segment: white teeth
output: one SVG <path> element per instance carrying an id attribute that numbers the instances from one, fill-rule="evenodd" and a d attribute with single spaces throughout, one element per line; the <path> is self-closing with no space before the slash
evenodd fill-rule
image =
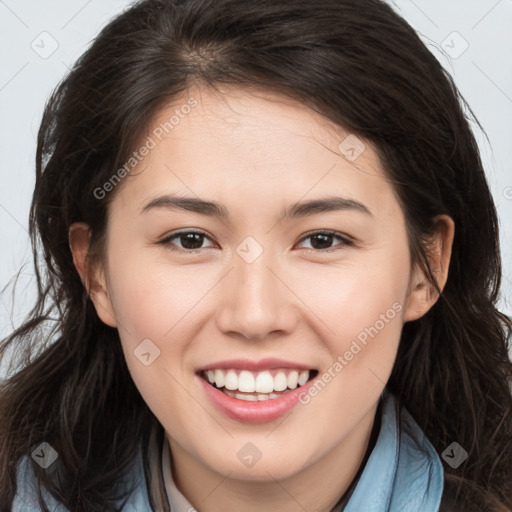
<path id="1" fill-rule="evenodd" d="M 272 376 L 269 371 L 265 371 L 259 373 L 256 378 L 255 389 L 259 393 L 271 393 L 274 389 L 274 381 Z"/>
<path id="2" fill-rule="evenodd" d="M 284 391 L 287 387 L 287 378 L 284 372 L 281 371 L 276 374 L 274 378 L 274 390 L 277 391 Z"/>
<path id="3" fill-rule="evenodd" d="M 298 381 L 298 371 L 293 370 L 295 371 L 290 372 L 290 373 L 287 378 L 287 387 L 291 389 L 295 389 L 297 387 Z"/>
<path id="4" fill-rule="evenodd" d="M 229 390 L 234 390 L 238 389 L 238 377 L 235 371 L 233 370 L 229 370 L 225 376 L 224 387 Z"/>
<path id="5" fill-rule="evenodd" d="M 301 386 L 305 384 L 308 381 L 309 377 L 309 371 L 307 370 L 303 370 L 299 375 L 298 380 L 298 384 Z"/>
<path id="6" fill-rule="evenodd" d="M 251 394 L 245 395 L 240 393 L 236 393 L 235 395 L 235 399 L 236 398 L 248 401 L 256 401 L 258 400 L 256 396 L 254 395 L 249 395 Z"/>
<path id="7" fill-rule="evenodd" d="M 250 393 L 255 391 L 255 380 L 251 372 L 244 370 L 239 373 L 238 379 L 238 390 L 244 392 L 248 392 Z"/>
<path id="8" fill-rule="evenodd" d="M 270 371 L 254 372 L 246 370 L 238 371 L 234 369 L 225 370 L 221 369 L 207 370 L 204 375 L 211 384 L 215 384 L 217 388 L 224 388 L 224 391 L 238 391 L 244 393 L 258 393 L 258 395 L 250 395 L 259 400 L 265 400 L 279 396 L 273 392 L 281 392 L 287 389 L 294 389 L 298 386 L 302 386 L 309 380 L 310 370 L 297 371 L 299 370 L 279 370 L 273 377 Z M 236 393 L 226 393 L 234 397 Z M 252 397 L 247 400 L 253 400 Z"/>
<path id="9" fill-rule="evenodd" d="M 215 373 L 215 383 L 218 388 L 224 387 L 224 380 L 225 382 L 224 376 L 224 372 L 221 370 L 217 369 L 214 373 Z"/>
<path id="10" fill-rule="evenodd" d="M 241 400 L 250 401 L 265 401 L 279 397 L 280 395 L 274 393 L 266 394 L 250 394 L 238 393 L 224 389 L 223 392 L 227 395 Z"/>

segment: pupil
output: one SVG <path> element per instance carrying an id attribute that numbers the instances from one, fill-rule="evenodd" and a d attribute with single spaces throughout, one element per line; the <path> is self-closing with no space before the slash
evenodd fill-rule
<path id="1" fill-rule="evenodd" d="M 180 236 L 180 241 L 185 249 L 196 249 L 201 248 L 203 242 L 202 237 L 204 236 L 198 233 L 187 233 L 189 234 L 184 234 Z M 192 244 L 192 247 L 188 245 L 186 244 Z M 195 243 L 197 245 L 194 245 L 194 241 Z"/>
<path id="2" fill-rule="evenodd" d="M 320 249 L 329 248 L 331 244 L 333 235 L 327 234 L 317 234 L 312 236 L 312 244 L 313 248 L 318 249 Z M 314 240 L 318 239 L 319 237 L 326 245 L 320 247 L 316 247 L 317 244 L 314 243 Z"/>

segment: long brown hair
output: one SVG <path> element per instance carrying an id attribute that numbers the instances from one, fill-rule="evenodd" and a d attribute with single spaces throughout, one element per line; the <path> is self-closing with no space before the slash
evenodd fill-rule
<path id="1" fill-rule="evenodd" d="M 146 472 L 148 467 L 147 445 L 151 428 L 159 424 L 133 384 L 121 349 L 118 332 L 100 321 L 75 269 L 68 243 L 68 230 L 72 222 L 85 221 L 92 229 L 92 248 L 100 255 L 108 210 L 115 191 L 102 200 L 94 193 L 122 166 L 155 113 L 171 99 L 195 83 L 228 84 L 276 91 L 298 100 L 359 137 L 373 143 L 405 213 L 412 259 L 430 273 L 424 249 L 436 215 L 446 214 L 454 218 L 456 229 L 448 281 L 437 303 L 422 319 L 405 324 L 389 388 L 411 413 L 439 453 L 456 440 L 470 457 L 456 470 L 445 464 L 445 487 L 442 509 L 512 511 L 512 364 L 508 355 L 512 321 L 496 309 L 501 275 L 497 216 L 475 140 L 464 112 L 471 113 L 452 80 L 409 25 L 381 0 L 149 0 L 138 2 L 107 25 L 54 92 L 46 105 L 38 136 L 35 189 L 29 218 L 39 299 L 24 323 L 0 344 L 0 354 L 11 348 L 19 366 L 0 387 L 0 494 L 3 511 L 9 510 L 15 493 L 17 462 L 44 440 L 59 452 L 59 471 L 45 471 L 30 459 L 40 488 L 48 489 L 57 500 L 74 511 L 119 510 L 115 501 L 127 496 L 114 484 L 129 468 L 141 444 Z M 152 507 L 165 502 L 162 496 L 151 496 Z"/>

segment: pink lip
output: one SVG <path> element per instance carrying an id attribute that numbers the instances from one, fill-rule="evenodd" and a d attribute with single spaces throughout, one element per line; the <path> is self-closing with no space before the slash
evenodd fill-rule
<path id="1" fill-rule="evenodd" d="M 245 359 L 237 359 L 220 361 L 206 365 L 198 369 L 198 372 L 219 369 L 238 369 L 258 372 L 263 370 L 287 368 L 302 370 L 307 370 L 312 369 L 311 366 L 275 358 L 268 358 L 257 361 L 253 361 Z"/>
<path id="2" fill-rule="evenodd" d="M 276 420 L 289 412 L 297 403 L 302 393 L 306 393 L 310 385 L 311 386 L 315 379 L 311 379 L 304 385 L 296 388 L 285 393 L 281 397 L 264 401 L 246 401 L 231 397 L 226 395 L 221 391 L 211 385 L 204 379 L 198 375 L 197 377 L 200 381 L 207 396 L 218 410 L 230 418 L 241 422 L 255 424 L 270 422 Z M 281 361 L 278 365 L 282 365 Z"/>

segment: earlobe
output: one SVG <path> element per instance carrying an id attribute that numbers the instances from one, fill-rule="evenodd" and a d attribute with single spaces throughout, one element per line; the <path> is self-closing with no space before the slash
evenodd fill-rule
<path id="1" fill-rule="evenodd" d="M 452 218 L 446 215 L 441 215 L 435 218 L 434 225 L 435 227 L 429 245 L 426 249 L 426 253 L 429 263 L 431 271 L 437 282 L 440 291 L 444 290 L 448 277 L 448 271 L 451 258 L 455 227 Z M 404 318 L 404 322 L 415 320 L 425 315 L 438 300 L 439 294 L 434 285 L 431 281 L 425 270 L 416 267 L 413 272 L 410 282 L 410 288 Z"/>
<path id="2" fill-rule="evenodd" d="M 84 286 L 94 305 L 99 318 L 107 325 L 113 327 L 117 326 L 115 315 L 108 291 L 105 274 L 101 264 L 91 259 L 90 254 L 90 229 L 88 225 L 82 222 L 71 224 L 68 235 L 69 243 L 74 265 L 81 279 Z"/>
<path id="3" fill-rule="evenodd" d="M 411 286 L 407 300 L 404 317 L 404 322 L 416 320 L 424 315 L 428 311 L 435 301 L 431 302 L 432 294 L 430 290 L 431 284 L 429 283 L 425 274 L 421 273 L 423 278 L 419 276 L 412 279 Z"/>

